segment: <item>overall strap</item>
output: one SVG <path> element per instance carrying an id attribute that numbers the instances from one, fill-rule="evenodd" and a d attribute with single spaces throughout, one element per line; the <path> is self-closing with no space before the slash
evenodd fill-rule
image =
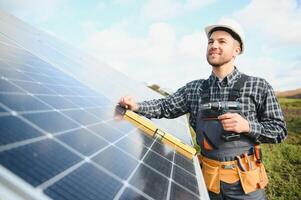
<path id="1" fill-rule="evenodd" d="M 202 89 L 201 100 L 202 103 L 209 103 L 210 101 L 210 90 L 209 79 L 205 79 L 202 84 L 201 89 Z"/>
<path id="2" fill-rule="evenodd" d="M 240 92 L 242 88 L 243 88 L 246 81 L 248 80 L 249 76 L 245 75 L 246 74 L 241 74 L 241 75 L 236 82 L 235 82 L 233 87 L 229 94 L 229 99 L 227 100 L 231 101 L 235 101 L 241 96 L 241 92 Z"/>

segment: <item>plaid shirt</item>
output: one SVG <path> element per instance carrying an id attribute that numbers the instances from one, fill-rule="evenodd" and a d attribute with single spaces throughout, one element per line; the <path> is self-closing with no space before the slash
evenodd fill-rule
<path id="1" fill-rule="evenodd" d="M 269 83 L 263 79 L 250 76 L 242 89 L 242 96 L 236 100 L 242 103 L 242 112 L 245 118 L 249 121 L 250 131 L 247 135 L 255 141 L 253 142 L 264 143 L 278 143 L 283 141 L 287 136 L 286 126 L 282 112 L 273 90 Z M 179 89 L 173 94 L 165 98 L 146 101 L 138 103 L 139 107 L 138 113 L 148 118 L 175 118 L 187 113 L 190 113 L 190 117 L 189 121 L 192 127 L 196 130 L 196 121 L 200 105 L 203 103 L 201 99 L 202 91 L 202 85 L 205 79 L 200 79 L 188 83 Z M 229 94 L 234 84 L 241 75 L 241 73 L 235 68 L 231 74 L 230 74 L 221 81 L 212 73 L 208 79 L 210 87 L 210 99 L 212 102 L 221 101 L 228 101 Z"/>

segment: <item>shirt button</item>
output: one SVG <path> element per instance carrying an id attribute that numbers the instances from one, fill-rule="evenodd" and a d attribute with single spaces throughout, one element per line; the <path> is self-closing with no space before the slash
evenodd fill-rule
<path id="1" fill-rule="evenodd" d="M 224 82 L 224 81 L 220 83 L 222 87 L 225 87 L 227 85 L 226 82 Z"/>

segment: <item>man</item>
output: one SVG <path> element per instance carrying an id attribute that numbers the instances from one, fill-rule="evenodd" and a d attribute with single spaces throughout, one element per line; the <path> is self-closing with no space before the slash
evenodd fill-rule
<path id="1" fill-rule="evenodd" d="M 282 112 L 271 86 L 263 79 L 246 75 L 240 72 L 234 65 L 235 58 L 244 51 L 245 47 L 243 30 L 237 23 L 231 20 L 225 20 L 217 24 L 204 28 L 208 38 L 207 61 L 212 67 L 212 73 L 209 78 L 192 81 L 179 89 L 173 94 L 165 98 L 136 103 L 132 96 L 123 96 L 118 104 L 149 118 L 174 118 L 190 112 L 190 124 L 197 132 L 197 141 L 201 148 L 201 153 L 199 157 L 206 185 L 211 199 L 265 199 L 264 189 L 268 182 L 265 170 L 260 158 L 259 143 L 280 143 L 288 136 Z"/>

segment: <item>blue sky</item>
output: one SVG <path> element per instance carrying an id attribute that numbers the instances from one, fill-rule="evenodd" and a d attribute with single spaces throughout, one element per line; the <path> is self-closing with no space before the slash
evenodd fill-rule
<path id="1" fill-rule="evenodd" d="M 82 1 L 74 0 L 0 0 L 0 8 L 45 31 L 69 43 L 86 51 L 136 80 L 148 83 L 157 83 L 162 87 L 174 90 L 192 80 L 202 78 L 206 78 L 211 74 L 211 69 L 206 60 L 205 55 L 207 40 L 203 30 L 204 26 L 214 23 L 223 18 L 231 18 L 236 20 L 244 27 L 246 38 L 245 53 L 237 58 L 236 63 L 239 70 L 248 74 L 262 77 L 269 81 L 275 90 L 282 90 L 295 89 L 301 87 L 301 37 L 301 4 L 299 0 L 281 0 L 277 1 L 271 0 L 239 0 L 228 1 L 216 0 L 99 0 Z"/>

